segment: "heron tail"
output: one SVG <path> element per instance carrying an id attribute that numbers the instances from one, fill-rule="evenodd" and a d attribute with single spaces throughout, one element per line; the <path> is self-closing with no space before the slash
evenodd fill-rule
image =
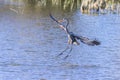
<path id="1" fill-rule="evenodd" d="M 91 40 L 85 37 L 81 36 L 76 36 L 77 39 L 80 39 L 81 42 L 88 45 L 93 46 L 102 44 L 97 40 L 95 39 L 96 40 Z"/>

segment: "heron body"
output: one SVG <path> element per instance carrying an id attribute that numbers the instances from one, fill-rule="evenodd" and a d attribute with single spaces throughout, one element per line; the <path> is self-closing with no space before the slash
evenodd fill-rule
<path id="1" fill-rule="evenodd" d="M 73 33 L 74 32 L 70 32 L 68 35 L 68 44 L 74 44 L 79 45 L 80 44 L 77 40 Z"/>

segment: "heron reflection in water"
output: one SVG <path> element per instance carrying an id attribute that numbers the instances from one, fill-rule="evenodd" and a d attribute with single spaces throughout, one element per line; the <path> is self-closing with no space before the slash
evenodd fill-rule
<path id="1" fill-rule="evenodd" d="M 72 32 L 70 32 L 68 28 L 69 22 L 70 21 L 66 18 L 61 19 L 63 20 L 59 20 L 55 19 L 50 13 L 49 17 L 50 15 L 50 18 L 56 22 L 57 22 L 57 23 L 59 26 L 61 28 L 67 33 L 68 37 L 68 46 L 59 54 L 57 55 L 60 56 L 61 55 L 69 49 L 69 53 L 63 58 L 65 59 L 69 56 L 72 50 L 72 45 L 74 44 L 78 45 L 81 44 L 77 41 L 79 40 L 83 43 L 91 46 L 100 45 L 100 42 L 96 40 L 91 40 L 86 37 L 76 35 Z"/>

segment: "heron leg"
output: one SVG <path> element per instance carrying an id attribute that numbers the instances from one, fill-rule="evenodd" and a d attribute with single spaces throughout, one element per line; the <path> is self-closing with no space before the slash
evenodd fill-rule
<path id="1" fill-rule="evenodd" d="M 70 47 L 69 53 L 63 58 L 66 59 L 69 57 L 72 50 L 72 44 Z"/>
<path id="2" fill-rule="evenodd" d="M 59 54 L 58 55 L 58 56 L 62 55 L 67 49 L 68 51 L 69 45 Z"/>

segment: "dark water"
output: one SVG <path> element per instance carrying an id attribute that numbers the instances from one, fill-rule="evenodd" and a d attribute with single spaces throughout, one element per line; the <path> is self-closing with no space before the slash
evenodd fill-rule
<path id="1" fill-rule="evenodd" d="M 74 46 L 70 56 L 65 60 L 63 60 L 63 58 L 66 54 L 66 53 L 60 57 L 56 59 L 56 55 L 60 53 L 67 45 L 67 35 L 60 29 L 59 28 L 56 23 L 51 20 L 48 15 L 49 11 L 49 9 L 45 10 L 36 8 L 25 7 L 21 1 L 21 3 L 19 7 L 21 9 L 17 9 L 16 7 L 16 3 L 4 2 L 0 2 L 0 80 L 120 80 L 120 15 L 116 14 L 106 14 L 92 15 L 80 14 L 82 13 L 78 9 L 74 11 L 64 11 L 56 9 L 55 10 L 51 8 L 52 14 L 58 18 L 59 19 L 65 17 L 67 17 L 70 21 L 70 30 L 79 35 L 82 35 L 88 37 L 92 39 L 96 39 L 95 38 L 101 42 L 101 45 L 92 47 L 81 43 L 80 46 Z M 14 8 L 18 10 L 18 14 L 16 11 L 10 9 L 10 8 Z M 24 9 L 23 12 L 22 11 L 21 13 L 22 9 Z"/>

